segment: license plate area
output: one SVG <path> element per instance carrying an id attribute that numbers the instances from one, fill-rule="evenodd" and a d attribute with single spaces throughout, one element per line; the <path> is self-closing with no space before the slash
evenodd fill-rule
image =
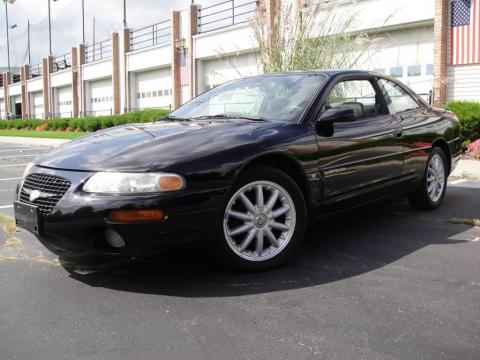
<path id="1" fill-rule="evenodd" d="M 23 203 L 16 201 L 14 204 L 15 220 L 17 226 L 34 234 L 41 235 L 42 233 L 41 220 L 39 216 L 38 207 L 33 205 Z"/>

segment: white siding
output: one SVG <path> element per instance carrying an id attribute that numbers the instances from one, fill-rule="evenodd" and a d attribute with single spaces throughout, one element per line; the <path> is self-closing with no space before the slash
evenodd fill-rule
<path id="1" fill-rule="evenodd" d="M 469 65 L 449 66 L 447 70 L 447 100 L 476 100 L 480 101 L 480 64 L 475 64 L 473 65 Z"/>

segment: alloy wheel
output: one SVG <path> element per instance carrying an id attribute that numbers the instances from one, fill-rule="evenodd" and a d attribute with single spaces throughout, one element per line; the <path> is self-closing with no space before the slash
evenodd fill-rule
<path id="1" fill-rule="evenodd" d="M 294 202 L 288 192 L 276 183 L 265 181 L 257 181 L 248 184 L 239 189 L 230 199 L 225 211 L 223 225 L 225 238 L 230 248 L 239 256 L 250 261 L 264 261 L 272 258 L 279 254 L 289 243 L 295 231 L 296 219 L 296 214 Z"/>
<path id="2" fill-rule="evenodd" d="M 431 201 L 435 203 L 439 201 L 442 196 L 445 185 L 445 167 L 444 162 L 442 158 L 439 154 L 435 154 L 431 159 L 427 171 L 427 192 L 429 197 Z"/>

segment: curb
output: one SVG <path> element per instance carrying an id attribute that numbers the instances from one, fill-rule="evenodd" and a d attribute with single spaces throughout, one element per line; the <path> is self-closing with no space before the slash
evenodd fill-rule
<path id="1" fill-rule="evenodd" d="M 51 147 L 55 147 L 70 141 L 72 140 L 60 139 L 40 138 L 18 137 L 0 136 L 0 143 L 8 144 L 29 145 L 46 146 Z"/>

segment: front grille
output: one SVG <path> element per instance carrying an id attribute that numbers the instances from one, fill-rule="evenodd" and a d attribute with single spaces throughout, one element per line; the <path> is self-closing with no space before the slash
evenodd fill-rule
<path id="1" fill-rule="evenodd" d="M 49 214 L 71 185 L 71 183 L 68 179 L 58 176 L 47 174 L 38 174 L 34 173 L 27 176 L 23 184 L 20 194 L 20 201 L 28 204 L 37 206 L 41 215 L 45 216 Z M 35 189 L 41 192 L 40 197 L 30 202 L 30 195 Z"/>

